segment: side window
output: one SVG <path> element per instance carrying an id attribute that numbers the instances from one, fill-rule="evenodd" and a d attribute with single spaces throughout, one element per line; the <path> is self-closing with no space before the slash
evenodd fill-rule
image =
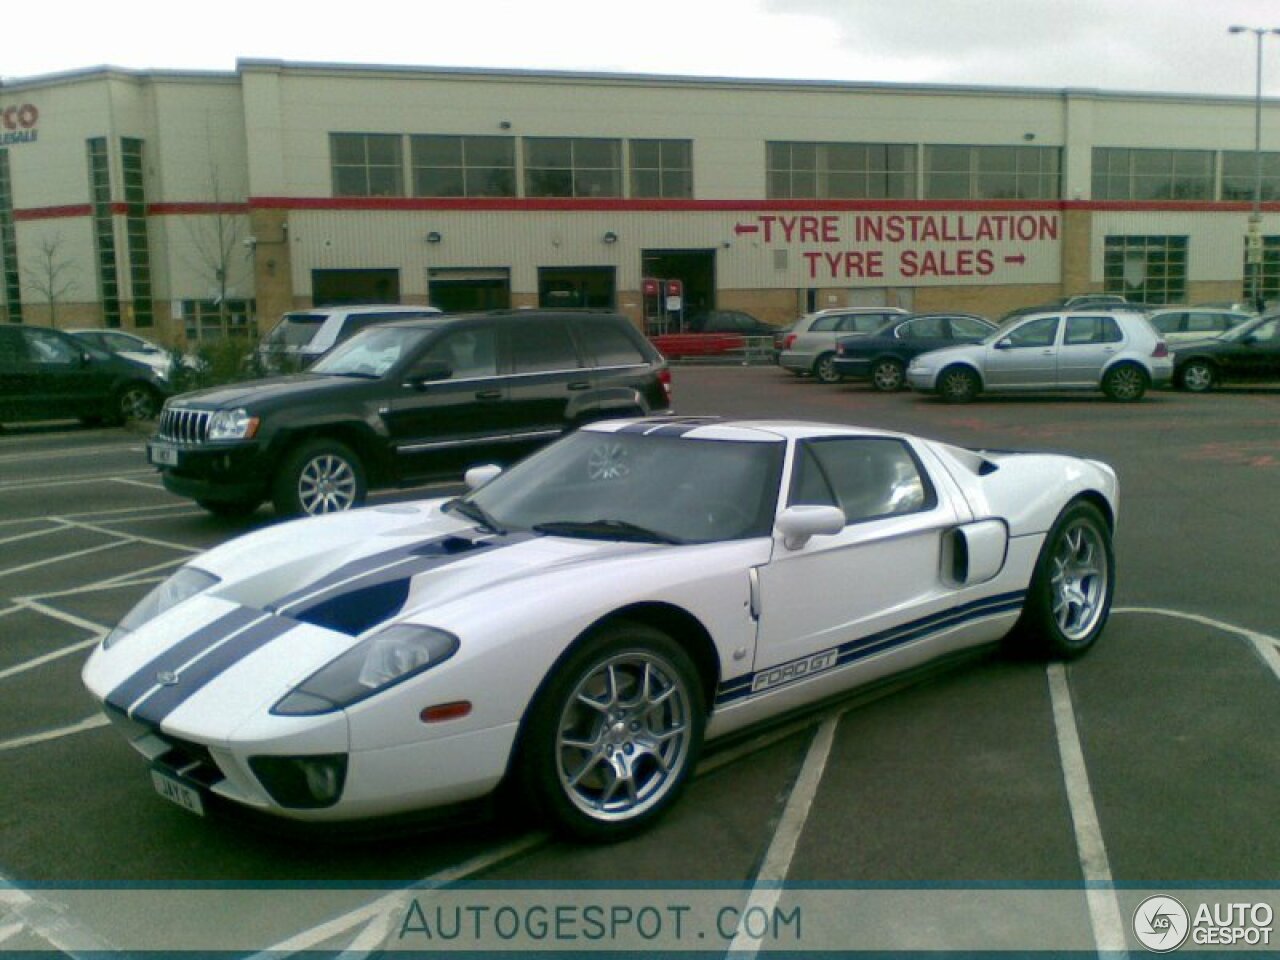
<path id="1" fill-rule="evenodd" d="M 1116 320 L 1109 316 L 1100 316 L 1096 317 L 1068 317 L 1064 343 L 1068 346 L 1120 342 L 1123 338 Z"/>
<path id="2" fill-rule="evenodd" d="M 588 321 L 578 324 L 576 328 L 590 364 L 597 367 L 626 366 L 642 365 L 646 363 L 646 359 L 638 346 L 618 324 L 613 323 Z"/>
<path id="3" fill-rule="evenodd" d="M 1041 347 L 1051 346 L 1055 343 L 1059 321 L 1059 317 L 1043 317 L 1025 323 L 1009 333 L 1005 339 L 1009 340 L 1012 346 L 1016 348 Z"/>
<path id="4" fill-rule="evenodd" d="M 946 337 L 945 326 L 945 317 L 924 317 L 910 323 L 911 336 L 919 338 L 942 338 Z"/>
<path id="5" fill-rule="evenodd" d="M 517 320 L 507 325 L 506 329 L 513 373 L 522 374 L 576 369 L 582 365 L 565 321 L 554 320 Z"/>
<path id="6" fill-rule="evenodd" d="M 1195 318 L 1206 316 L 1202 314 L 1167 313 L 1158 316 L 1152 319 L 1152 324 L 1160 334 L 1166 334 L 1176 332 L 1182 329 L 1200 329 L 1190 324 L 1196 323 Z M 1188 318 L 1190 323 L 1184 325 L 1182 322 L 1184 318 Z"/>
<path id="7" fill-rule="evenodd" d="M 1273 319 L 1256 327 L 1252 333 L 1252 337 L 1255 342 L 1264 343 L 1275 343 L 1280 342 L 1280 320 Z"/>
<path id="8" fill-rule="evenodd" d="M 843 317 L 838 329 L 843 332 L 872 333 L 883 324 L 887 317 L 879 314 L 852 314 Z"/>
<path id="9" fill-rule="evenodd" d="M 849 523 L 928 510 L 937 504 L 936 494 L 913 454 L 903 442 L 895 439 L 858 437 L 804 442 L 800 446 L 789 504 L 837 505 L 843 510 Z"/>
<path id="10" fill-rule="evenodd" d="M 445 363 L 451 370 L 450 379 L 456 380 L 495 377 L 497 373 L 496 329 L 492 327 L 472 327 L 445 333 L 421 358 L 419 365 L 426 363 Z"/>
<path id="11" fill-rule="evenodd" d="M 842 329 L 841 324 L 845 317 L 841 315 L 828 315 L 816 318 L 809 328 L 811 332 L 830 332 L 838 329 Z"/>
<path id="12" fill-rule="evenodd" d="M 1216 332 L 1226 329 L 1229 322 L 1224 315 L 1202 312 L 1192 312 L 1187 314 L 1187 322 L 1185 326 L 1186 331 L 1203 332 Z"/>
<path id="13" fill-rule="evenodd" d="M 983 324 L 969 317 L 950 317 L 951 334 L 952 338 L 965 338 L 982 339 L 990 333 L 991 329 Z"/>
<path id="14" fill-rule="evenodd" d="M 70 366 L 78 361 L 78 351 L 59 337 L 48 332 L 34 329 L 22 330 L 27 342 L 28 358 L 34 362 L 43 365 L 61 365 Z"/>

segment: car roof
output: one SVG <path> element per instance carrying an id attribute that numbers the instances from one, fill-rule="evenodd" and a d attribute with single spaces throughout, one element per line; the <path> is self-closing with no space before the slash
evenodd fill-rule
<path id="1" fill-rule="evenodd" d="M 628 432 L 701 440 L 731 440 L 747 442 L 775 442 L 788 439 L 796 440 L 831 435 L 902 438 L 905 434 L 874 428 L 814 422 L 777 419 L 735 420 L 708 416 L 704 417 L 673 416 L 640 418 L 593 422 L 579 428 L 584 431 L 607 433 Z"/>
<path id="2" fill-rule="evenodd" d="M 348 305 L 331 305 L 286 311 L 284 316 L 348 313 L 374 312 L 397 313 L 416 313 L 429 312 L 437 314 L 442 312 L 438 308 L 426 305 L 386 304 L 352 304 Z"/>

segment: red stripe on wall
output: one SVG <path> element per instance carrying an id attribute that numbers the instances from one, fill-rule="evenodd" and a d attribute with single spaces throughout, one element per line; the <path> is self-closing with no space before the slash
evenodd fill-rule
<path id="1" fill-rule="evenodd" d="M 248 214 L 251 206 L 246 202 L 163 202 L 148 204 L 147 210 L 148 215 L 160 216 L 165 215 L 203 215 L 226 214 Z"/>
<path id="2" fill-rule="evenodd" d="M 83 217 L 89 217 L 93 211 L 90 204 L 77 204 L 21 209 L 15 209 L 13 215 L 15 221 L 31 221 Z"/>

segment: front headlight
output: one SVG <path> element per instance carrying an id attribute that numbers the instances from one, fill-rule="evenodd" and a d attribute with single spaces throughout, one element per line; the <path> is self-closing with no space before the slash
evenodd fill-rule
<path id="1" fill-rule="evenodd" d="M 453 634 L 431 627 L 408 624 L 398 624 L 370 636 L 306 679 L 293 691 L 276 703 L 271 712 L 278 715 L 301 716 L 321 714 L 344 708 L 433 667 L 451 657 L 459 647 L 459 640 Z"/>
<path id="2" fill-rule="evenodd" d="M 250 416 L 243 408 L 233 410 L 215 412 L 210 419 L 207 437 L 210 440 L 228 440 L 251 439 L 256 433 L 259 423 L 259 418 Z"/>
<path id="3" fill-rule="evenodd" d="M 137 604 L 128 613 L 103 641 L 102 646 L 104 650 L 109 648 L 151 620 L 189 598 L 206 590 L 220 582 L 218 577 L 192 567 L 184 567 L 152 590 Z"/>

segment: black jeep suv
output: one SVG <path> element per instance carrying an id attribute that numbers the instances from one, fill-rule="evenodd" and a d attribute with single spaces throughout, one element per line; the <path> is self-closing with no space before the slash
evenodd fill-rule
<path id="1" fill-rule="evenodd" d="M 455 476 L 477 463 L 510 461 L 589 420 L 670 412 L 670 375 L 663 359 L 624 316 L 592 312 L 516 310 L 385 322 L 360 332 L 302 374 L 228 385 L 181 395 L 167 402 L 147 451 L 149 461 L 161 469 L 165 487 L 222 516 L 244 515 L 269 498 L 279 514 L 321 514 L 359 506 L 370 488 L 402 486 L 434 477 Z"/>

